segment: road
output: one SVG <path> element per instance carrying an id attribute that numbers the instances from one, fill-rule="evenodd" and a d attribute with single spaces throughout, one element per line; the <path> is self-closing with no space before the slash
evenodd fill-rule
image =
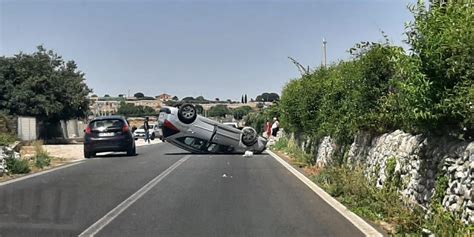
<path id="1" fill-rule="evenodd" d="M 87 160 L 79 164 L 20 181 L 0 186 L 0 236 L 86 236 L 94 234 L 96 236 L 362 236 L 360 231 L 289 172 L 269 155 L 256 155 L 250 158 L 245 158 L 240 155 L 192 155 L 166 143 L 137 148 L 139 156 L 131 157 L 116 155 L 109 155 Z"/>

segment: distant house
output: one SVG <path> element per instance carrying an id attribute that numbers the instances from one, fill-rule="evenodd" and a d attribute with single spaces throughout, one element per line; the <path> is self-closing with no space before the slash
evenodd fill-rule
<path id="1" fill-rule="evenodd" d="M 157 99 L 160 99 L 158 100 L 165 102 L 163 101 L 168 101 L 172 99 L 173 97 L 174 96 L 164 93 L 162 94 L 158 96 L 157 95 Z"/>

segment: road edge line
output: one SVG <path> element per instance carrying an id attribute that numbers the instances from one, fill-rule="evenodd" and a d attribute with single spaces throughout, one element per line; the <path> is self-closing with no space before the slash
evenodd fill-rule
<path id="1" fill-rule="evenodd" d="M 192 156 L 190 155 L 186 155 L 177 161 L 157 176 L 143 186 L 127 198 L 90 226 L 77 236 L 79 237 L 88 236 L 94 236 L 99 232 L 117 217 L 129 207 L 154 187 L 167 176 L 179 166 Z"/>
<path id="2" fill-rule="evenodd" d="M 308 178 L 272 151 L 268 150 L 266 152 L 276 160 L 301 181 L 320 197 L 328 204 L 337 211 L 344 217 L 348 220 L 366 236 L 373 236 L 382 237 L 383 235 L 360 217 L 351 211 L 346 207 L 330 195 Z"/>
<path id="3" fill-rule="evenodd" d="M 13 178 L 13 179 L 2 182 L 0 182 L 0 186 L 2 186 L 13 183 L 17 182 L 31 178 L 45 174 L 56 171 L 73 166 L 79 164 L 83 163 L 86 160 L 76 160 L 74 161 L 68 162 L 67 164 L 58 166 L 45 170 L 30 174 L 25 175 L 17 178 Z"/>

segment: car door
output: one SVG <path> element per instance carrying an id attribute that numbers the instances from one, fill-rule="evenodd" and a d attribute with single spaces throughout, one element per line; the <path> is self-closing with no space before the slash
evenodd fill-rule
<path id="1" fill-rule="evenodd" d="M 210 142 L 213 135 L 215 131 L 215 122 L 206 118 L 199 116 L 193 124 L 185 131 L 187 136 L 189 136 L 199 138 L 204 140 L 208 142 Z"/>

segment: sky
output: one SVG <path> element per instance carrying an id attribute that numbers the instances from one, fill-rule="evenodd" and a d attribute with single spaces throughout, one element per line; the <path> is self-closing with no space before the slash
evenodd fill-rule
<path id="1" fill-rule="evenodd" d="M 321 65 L 323 59 L 322 40 L 327 39 L 327 61 L 331 62 L 351 58 L 346 51 L 359 41 L 381 41 L 383 30 L 394 44 L 403 46 L 405 22 L 413 19 L 406 6 L 413 1 L 405 0 L 262 0 L 256 1 L 206 0 L 177 0 L 173 1 L 117 0 L 0 0 L 0 55 L 11 56 L 20 52 L 33 53 L 38 45 L 53 50 L 67 60 L 74 60 L 81 71 L 85 73 L 87 85 L 99 96 L 142 92 L 149 97 L 165 93 L 182 97 L 188 96 L 240 100 L 242 94 L 247 94 L 250 99 L 264 92 L 280 93 L 285 84 L 291 80 L 299 77 L 299 72 L 287 57 L 293 57 L 302 64 L 314 67 Z"/>

